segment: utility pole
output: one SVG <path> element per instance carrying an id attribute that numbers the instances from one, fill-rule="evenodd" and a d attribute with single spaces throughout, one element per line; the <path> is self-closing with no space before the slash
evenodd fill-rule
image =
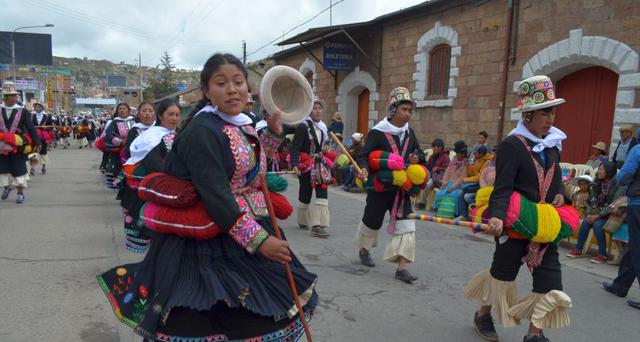
<path id="1" fill-rule="evenodd" d="M 246 43 L 243 39 L 242 43 L 243 55 L 243 64 L 246 64 L 247 53 L 246 48 Z"/>
<path id="2" fill-rule="evenodd" d="M 143 88 L 142 82 L 143 80 L 142 72 L 141 57 L 141 53 L 139 53 L 139 59 L 138 57 L 139 67 L 139 88 L 140 102 L 144 101 Z"/>
<path id="3" fill-rule="evenodd" d="M 332 6 L 333 8 L 332 0 L 330 0 L 330 9 L 329 7 L 330 13 L 330 26 L 332 26 Z"/>

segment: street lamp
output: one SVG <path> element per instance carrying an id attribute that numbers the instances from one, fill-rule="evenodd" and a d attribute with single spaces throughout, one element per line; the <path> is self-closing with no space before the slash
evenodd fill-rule
<path id="1" fill-rule="evenodd" d="M 12 57 L 12 70 L 13 82 L 15 83 L 16 79 L 16 75 L 15 56 L 15 44 L 14 39 L 13 37 L 15 32 L 21 29 L 33 28 L 54 27 L 54 25 L 52 24 L 44 24 L 46 25 L 29 26 L 19 27 L 13 30 L 10 36 L 11 49 Z"/>

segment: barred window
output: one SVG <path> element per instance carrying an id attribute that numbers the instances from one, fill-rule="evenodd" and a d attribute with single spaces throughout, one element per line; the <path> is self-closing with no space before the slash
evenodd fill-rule
<path id="1" fill-rule="evenodd" d="M 451 47 L 447 44 L 436 45 L 430 52 L 429 56 L 428 81 L 427 94 L 430 97 L 436 98 L 447 97 L 449 85 L 449 77 L 451 54 Z"/>

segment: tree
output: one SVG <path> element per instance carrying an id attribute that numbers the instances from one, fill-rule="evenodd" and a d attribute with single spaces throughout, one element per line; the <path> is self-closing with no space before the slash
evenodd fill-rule
<path id="1" fill-rule="evenodd" d="M 149 87 L 145 88 L 144 95 L 146 99 L 159 99 L 178 90 L 175 79 L 175 67 L 172 63 L 172 59 L 166 50 L 160 60 L 160 65 L 155 68 L 156 78 L 151 81 Z"/>

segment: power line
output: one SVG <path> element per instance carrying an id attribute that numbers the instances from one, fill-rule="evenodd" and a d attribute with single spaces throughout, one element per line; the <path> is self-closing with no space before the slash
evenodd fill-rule
<path id="1" fill-rule="evenodd" d="M 172 42 L 172 46 L 169 50 L 173 49 L 175 45 L 180 43 L 180 41 L 188 31 L 195 27 L 196 27 L 202 23 L 202 21 L 206 20 L 209 16 L 222 2 L 222 0 L 218 1 L 219 2 L 212 1 L 208 3 L 199 12 L 195 17 L 193 22 L 189 25 L 184 28 L 181 33 L 178 34 Z M 193 13 L 197 9 L 197 5 L 192 12 Z"/>
<path id="2" fill-rule="evenodd" d="M 56 4 L 53 4 L 44 0 L 32 0 L 31 4 L 38 7 L 69 17 L 73 18 L 81 22 L 88 24 L 97 25 L 113 29 L 135 36 L 145 39 L 168 43 L 174 43 L 175 36 L 153 33 L 133 27 L 121 25 L 106 21 L 100 18 L 90 16 L 84 13 L 66 8 Z M 212 41 L 180 41 L 178 44 L 187 46 L 213 48 L 223 44 L 234 45 L 238 43 L 235 41 L 216 42 Z"/>
<path id="3" fill-rule="evenodd" d="M 247 57 L 248 57 L 269 46 L 275 42 L 279 40 L 286 35 L 290 33 L 296 29 L 312 21 L 325 12 L 329 10 L 333 7 L 345 1 L 346 0 L 340 0 L 335 3 L 332 4 L 309 19 L 302 23 L 295 26 L 281 35 L 264 45 L 248 54 Z"/>

